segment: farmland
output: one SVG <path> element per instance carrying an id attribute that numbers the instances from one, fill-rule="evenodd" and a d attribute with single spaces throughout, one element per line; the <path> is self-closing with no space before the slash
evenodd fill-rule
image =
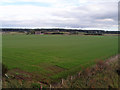
<path id="1" fill-rule="evenodd" d="M 7 66 L 9 70 L 13 70 L 18 69 L 23 71 L 28 72 L 35 74 L 40 75 L 41 78 L 44 78 L 48 80 L 59 80 L 59 79 L 67 77 L 68 75 L 72 75 L 79 71 L 84 67 L 89 67 L 93 65 L 94 65 L 96 60 L 104 60 L 108 58 L 117 54 L 118 52 L 118 37 L 116 36 L 83 36 L 71 35 L 67 36 L 59 35 L 3 35 L 3 53 L 2 57 L 3 59 L 3 63 Z"/>

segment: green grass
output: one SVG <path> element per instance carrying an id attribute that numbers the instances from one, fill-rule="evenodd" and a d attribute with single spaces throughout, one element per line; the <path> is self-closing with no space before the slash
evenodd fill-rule
<path id="1" fill-rule="evenodd" d="M 35 72 L 39 74 L 39 73 L 48 78 L 57 79 L 63 77 L 65 77 L 71 74 L 73 74 L 81 69 L 81 66 L 87 67 L 93 65 L 95 62 L 95 60 L 103 60 L 118 53 L 118 37 L 116 36 L 73 36 L 51 35 L 3 35 L 3 53 L 2 59 L 3 57 L 3 62 L 9 69 L 18 68 L 30 72 Z M 57 73 L 51 76 L 52 77 L 47 77 L 47 74 L 52 73 L 54 73 L 51 71 L 46 69 L 45 67 L 52 66 L 53 66 L 56 65 L 60 67 L 65 69 L 63 72 Z"/>

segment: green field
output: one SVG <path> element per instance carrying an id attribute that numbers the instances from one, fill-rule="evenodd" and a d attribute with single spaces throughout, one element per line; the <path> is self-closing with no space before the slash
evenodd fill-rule
<path id="1" fill-rule="evenodd" d="M 46 78 L 52 79 L 56 79 L 68 76 L 69 75 L 75 74 L 77 72 L 81 70 L 81 67 L 86 67 L 90 66 L 94 64 L 96 60 L 103 60 L 117 54 L 118 52 L 118 37 L 116 36 L 77 36 L 71 35 L 67 36 L 57 35 L 3 35 L 3 54 L 2 59 L 3 57 L 3 62 L 10 70 L 16 68 L 18 68 L 27 72 L 30 72 L 39 74 Z"/>

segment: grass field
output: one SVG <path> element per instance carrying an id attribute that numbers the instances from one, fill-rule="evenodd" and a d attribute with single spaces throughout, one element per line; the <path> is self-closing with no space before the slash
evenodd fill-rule
<path id="1" fill-rule="evenodd" d="M 81 70 L 81 67 L 88 67 L 94 64 L 96 60 L 103 60 L 117 54 L 118 52 L 118 37 L 116 36 L 76 36 L 70 35 L 72 36 L 52 35 L 3 35 L 3 62 L 10 70 L 13 69 L 17 68 L 21 70 L 23 70 L 27 72 L 37 73 L 38 74 L 45 78 L 54 80 L 65 77 L 69 75 L 75 74 L 77 72 Z"/>

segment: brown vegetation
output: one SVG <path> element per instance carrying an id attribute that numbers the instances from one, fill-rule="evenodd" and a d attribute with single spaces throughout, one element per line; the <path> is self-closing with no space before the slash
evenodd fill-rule
<path id="1" fill-rule="evenodd" d="M 87 68 L 83 68 L 83 70 L 79 72 L 75 75 L 73 76 L 69 76 L 65 79 L 61 79 L 61 82 L 52 84 L 52 83 L 49 82 L 49 80 L 45 80 L 45 78 L 41 77 L 41 76 L 34 73 L 34 74 L 20 70 L 21 69 L 15 69 L 11 71 L 8 71 L 8 74 L 9 78 L 5 77 L 3 77 L 3 88 L 44 88 L 42 87 L 51 88 L 118 88 L 118 78 L 120 74 L 120 68 L 118 66 L 118 55 L 117 57 L 115 56 L 106 61 L 101 60 L 97 61 L 95 66 Z M 55 73 L 57 68 L 59 72 L 60 71 L 64 70 L 59 67 L 55 66 L 51 67 L 51 65 L 46 68 L 46 69 L 51 71 Z M 7 69 L 3 70 L 6 71 L 6 70 Z"/>
<path id="2" fill-rule="evenodd" d="M 119 86 L 118 82 L 119 72 L 120 68 L 118 68 L 118 57 L 117 55 L 117 59 L 115 55 L 115 57 L 113 57 L 106 61 L 101 60 L 97 61 L 97 62 L 95 66 L 90 68 L 86 68 L 86 69 L 80 72 L 73 76 L 69 76 L 66 80 L 62 79 L 60 83 L 56 84 L 54 84 L 50 87 L 55 88 L 118 88 Z"/>

